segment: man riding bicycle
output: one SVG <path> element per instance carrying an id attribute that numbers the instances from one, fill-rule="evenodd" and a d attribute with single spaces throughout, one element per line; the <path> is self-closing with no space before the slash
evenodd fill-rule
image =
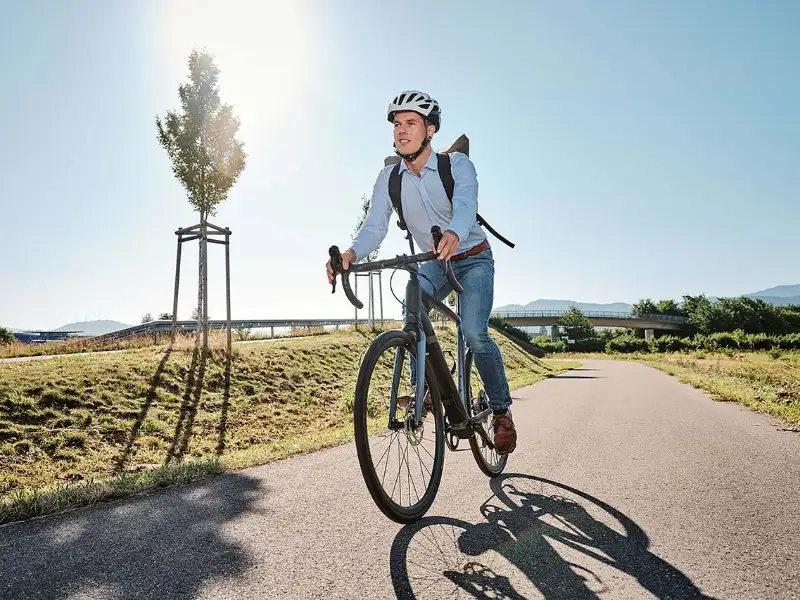
<path id="1" fill-rule="evenodd" d="M 488 322 L 493 303 L 494 283 L 494 259 L 487 237 L 477 219 L 478 185 L 474 165 L 464 153 L 454 152 L 450 156 L 454 186 L 451 204 L 439 175 L 437 157 L 430 144 L 441 123 L 441 110 L 439 104 L 427 94 L 413 90 L 401 93 L 388 106 L 387 117 L 394 127 L 394 145 L 396 154 L 403 159 L 398 169 L 402 180 L 401 205 L 403 217 L 410 233 L 421 248 L 429 247 L 436 252 L 440 260 L 450 260 L 454 274 L 463 288 L 461 297 L 462 329 L 467 346 L 471 349 L 493 413 L 494 442 L 497 454 L 509 454 L 515 449 L 517 435 L 509 407 L 512 402 L 500 350 L 488 331 Z M 374 251 L 386 236 L 393 208 L 389 192 L 389 181 L 394 165 L 389 165 L 380 172 L 375 183 L 368 213 L 350 248 L 341 254 L 343 269 Z M 420 265 L 420 284 L 425 291 L 439 300 L 445 299 L 451 290 L 441 269 L 434 261 Z M 434 247 L 430 232 L 433 225 L 439 225 L 444 233 L 438 247 Z M 334 274 L 329 260 L 327 267 L 329 283 L 333 281 Z"/>

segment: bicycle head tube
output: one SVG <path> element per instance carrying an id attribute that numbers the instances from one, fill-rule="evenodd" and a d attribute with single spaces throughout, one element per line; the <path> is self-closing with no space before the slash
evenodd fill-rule
<path id="1" fill-rule="evenodd" d="M 416 268 L 411 268 L 409 271 L 409 279 L 406 287 L 405 300 L 404 330 L 411 332 L 417 332 L 420 328 L 422 323 L 419 316 L 422 305 L 422 291 Z"/>

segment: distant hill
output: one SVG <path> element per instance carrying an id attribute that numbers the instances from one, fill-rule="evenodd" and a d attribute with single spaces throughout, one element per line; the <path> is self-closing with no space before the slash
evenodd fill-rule
<path id="1" fill-rule="evenodd" d="M 492 309 L 497 312 L 548 311 L 561 311 L 566 310 L 573 305 L 585 312 L 597 312 L 601 311 L 618 312 L 631 312 L 632 304 L 622 302 L 603 304 L 592 303 L 553 299 L 539 299 L 525 305 L 515 304 L 505 305 Z M 759 299 L 776 306 L 793 304 L 800 305 L 800 284 L 794 285 L 782 285 L 755 292 L 740 295 L 748 298 Z M 709 296 L 710 301 L 715 301 L 719 297 Z M 660 300 L 653 297 L 654 302 Z"/>
<path id="2" fill-rule="evenodd" d="M 77 335 L 95 336 L 109 333 L 130 327 L 131 325 L 126 324 L 112 320 L 96 320 L 89 321 L 69 323 L 58 328 L 54 331 L 81 331 L 82 333 Z"/>
<path id="3" fill-rule="evenodd" d="M 769 297 L 789 299 L 794 298 L 800 298 L 800 284 L 794 285 L 783 285 L 774 287 L 751 294 L 745 294 L 746 297 Z"/>
<path id="4" fill-rule="evenodd" d="M 632 305 L 622 302 L 602 304 L 552 299 L 538 299 L 524 306 L 517 304 L 505 305 L 492 310 L 502 312 L 537 311 L 563 311 L 574 305 L 581 310 L 585 312 L 630 312 Z"/>

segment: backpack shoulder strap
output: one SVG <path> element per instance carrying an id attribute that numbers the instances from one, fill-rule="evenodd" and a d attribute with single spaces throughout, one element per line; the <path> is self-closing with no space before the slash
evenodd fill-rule
<path id="1" fill-rule="evenodd" d="M 452 202 L 454 191 L 454 180 L 452 174 L 450 156 L 446 153 L 437 153 L 438 167 L 439 175 L 442 181 L 446 193 L 449 200 Z"/>
<path id="2" fill-rule="evenodd" d="M 401 229 L 405 231 L 407 227 L 404 220 L 402 212 L 401 191 L 402 176 L 399 171 L 400 169 L 400 163 L 397 163 L 393 168 L 390 173 L 388 185 L 388 190 L 392 205 L 397 213 L 399 219 L 398 224 Z"/>

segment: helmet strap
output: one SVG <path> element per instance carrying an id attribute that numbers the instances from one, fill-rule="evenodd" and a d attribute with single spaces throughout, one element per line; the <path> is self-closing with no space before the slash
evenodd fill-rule
<path id="1" fill-rule="evenodd" d="M 426 137 L 421 144 L 420 148 L 416 152 L 407 155 L 402 153 L 396 149 L 396 144 L 392 144 L 395 149 L 395 153 L 403 159 L 412 162 L 418 158 L 422 153 L 428 145 L 430 138 Z"/>

